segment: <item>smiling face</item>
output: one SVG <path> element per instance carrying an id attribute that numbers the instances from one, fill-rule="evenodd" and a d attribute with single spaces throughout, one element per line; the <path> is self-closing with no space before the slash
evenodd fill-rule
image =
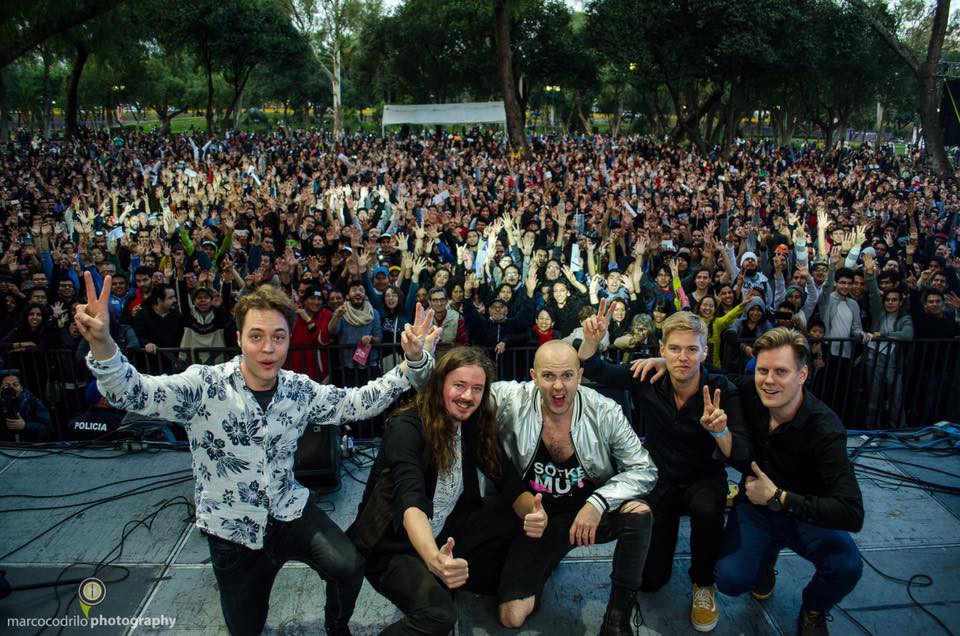
<path id="1" fill-rule="evenodd" d="M 242 356 L 241 369 L 247 386 L 254 390 L 267 390 L 274 386 L 280 369 L 286 359 L 289 345 L 289 328 L 285 318 L 279 311 L 271 310 L 252 309 L 247 312 L 243 326 L 243 332 L 238 335 Z"/>
<path id="2" fill-rule="evenodd" d="M 455 421 L 460 422 L 467 421 L 482 403 L 484 393 L 486 378 L 484 371 L 480 366 L 472 365 L 458 368 L 448 374 L 444 380 L 443 391 L 445 411 L 448 416 Z"/>
<path id="3" fill-rule="evenodd" d="M 583 374 L 575 349 L 570 345 L 562 341 L 550 341 L 539 348 L 535 356 L 534 367 L 531 371 L 531 377 L 538 386 L 544 413 L 556 416 L 564 416 L 571 412 L 576 394 Z"/>
<path id="4" fill-rule="evenodd" d="M 793 350 L 789 345 L 773 349 L 762 351 L 758 354 L 756 362 L 755 379 L 756 390 L 764 406 L 770 409 L 781 408 L 790 404 L 799 399 L 808 373 L 806 364 L 798 368 L 796 357 Z"/>
<path id="5" fill-rule="evenodd" d="M 545 310 L 541 310 L 537 315 L 536 324 L 541 333 L 547 333 L 553 326 L 553 320 L 549 312 Z"/>

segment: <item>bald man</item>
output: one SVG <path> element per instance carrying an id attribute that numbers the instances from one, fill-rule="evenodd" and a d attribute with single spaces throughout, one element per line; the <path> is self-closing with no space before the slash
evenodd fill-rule
<path id="1" fill-rule="evenodd" d="M 502 446 L 510 461 L 503 467 L 506 480 L 517 486 L 513 509 L 524 522 L 524 534 L 512 543 L 499 587 L 499 619 L 506 628 L 519 629 L 536 607 L 548 578 L 562 558 L 573 548 L 617 540 L 613 561 L 611 591 L 600 635 L 632 635 L 631 618 L 635 595 L 639 589 L 652 527 L 652 516 L 644 498 L 656 484 L 657 469 L 617 403 L 580 384 L 583 374 L 575 348 L 562 341 L 550 341 L 541 346 L 536 353 L 530 382 L 497 382 L 492 385 Z"/>

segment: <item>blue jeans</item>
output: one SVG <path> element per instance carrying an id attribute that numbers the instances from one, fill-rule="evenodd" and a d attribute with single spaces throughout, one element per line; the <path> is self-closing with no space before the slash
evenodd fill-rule
<path id="1" fill-rule="evenodd" d="M 803 591 L 803 605 L 806 610 L 826 612 L 853 590 L 862 573 L 862 561 L 858 550 L 848 532 L 814 526 L 786 513 L 776 513 L 741 499 L 731 509 L 724 534 L 721 556 L 716 567 L 716 582 L 718 590 L 726 595 L 737 596 L 755 588 L 766 569 L 782 548 L 786 547 L 812 563 L 816 570 L 814 576 Z"/>

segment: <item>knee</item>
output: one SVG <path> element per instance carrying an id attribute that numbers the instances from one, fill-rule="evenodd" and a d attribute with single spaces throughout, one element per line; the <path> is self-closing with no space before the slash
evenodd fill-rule
<path id="1" fill-rule="evenodd" d="M 647 503 L 642 501 L 629 501 L 621 506 L 620 511 L 625 529 L 632 530 L 640 530 L 648 533 L 652 530 L 653 520 L 653 512 Z"/>
<path id="2" fill-rule="evenodd" d="M 518 629 L 522 627 L 526 619 L 532 612 L 535 602 L 535 597 L 511 601 L 500 604 L 499 609 L 499 619 L 502 626 L 509 629 Z"/>
<path id="3" fill-rule="evenodd" d="M 641 515 L 645 514 L 652 515 L 651 509 L 646 502 L 637 500 L 629 501 L 623 504 L 620 509 L 620 513 Z"/>
<path id="4" fill-rule="evenodd" d="M 364 562 L 363 558 L 356 549 L 343 551 L 334 559 L 326 573 L 332 580 L 342 584 L 361 585 L 364 577 Z"/>
<path id="5" fill-rule="evenodd" d="M 851 584 L 855 584 L 862 577 L 863 562 L 858 550 L 851 541 L 838 542 L 838 543 L 824 560 L 821 567 L 822 574 L 831 578 Z"/>
<path id="6" fill-rule="evenodd" d="M 735 561 L 731 559 L 725 559 L 721 558 L 717 563 L 715 569 L 715 583 L 717 590 L 726 595 L 731 596 L 738 596 L 753 589 L 758 581 Z"/>
<path id="7" fill-rule="evenodd" d="M 454 630 L 458 618 L 456 606 L 452 598 L 443 602 L 425 606 L 414 611 L 408 617 L 408 621 L 416 626 L 417 632 L 439 636 L 445 636 Z"/>
<path id="8" fill-rule="evenodd" d="M 706 523 L 714 523 L 718 521 L 722 524 L 726 500 L 725 494 L 721 496 L 697 497 L 691 502 L 690 509 L 691 522 Z"/>

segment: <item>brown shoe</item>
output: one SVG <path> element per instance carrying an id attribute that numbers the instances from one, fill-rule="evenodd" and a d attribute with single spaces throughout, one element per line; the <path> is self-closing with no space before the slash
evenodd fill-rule
<path id="1" fill-rule="evenodd" d="M 716 602 L 714 585 L 701 587 L 696 584 L 692 584 L 693 594 L 691 614 L 691 623 L 695 630 L 699 632 L 709 632 L 713 630 L 717 624 L 719 619 L 719 609 Z"/>
<path id="2" fill-rule="evenodd" d="M 758 601 L 765 601 L 771 597 L 775 588 L 777 572 L 774 567 L 774 563 L 771 563 L 763 575 L 756 587 L 751 591 L 751 595 Z"/>
<path id="3" fill-rule="evenodd" d="M 826 613 L 822 612 L 814 612 L 801 608 L 800 614 L 798 620 L 798 628 L 797 632 L 798 636 L 829 636 Z"/>

